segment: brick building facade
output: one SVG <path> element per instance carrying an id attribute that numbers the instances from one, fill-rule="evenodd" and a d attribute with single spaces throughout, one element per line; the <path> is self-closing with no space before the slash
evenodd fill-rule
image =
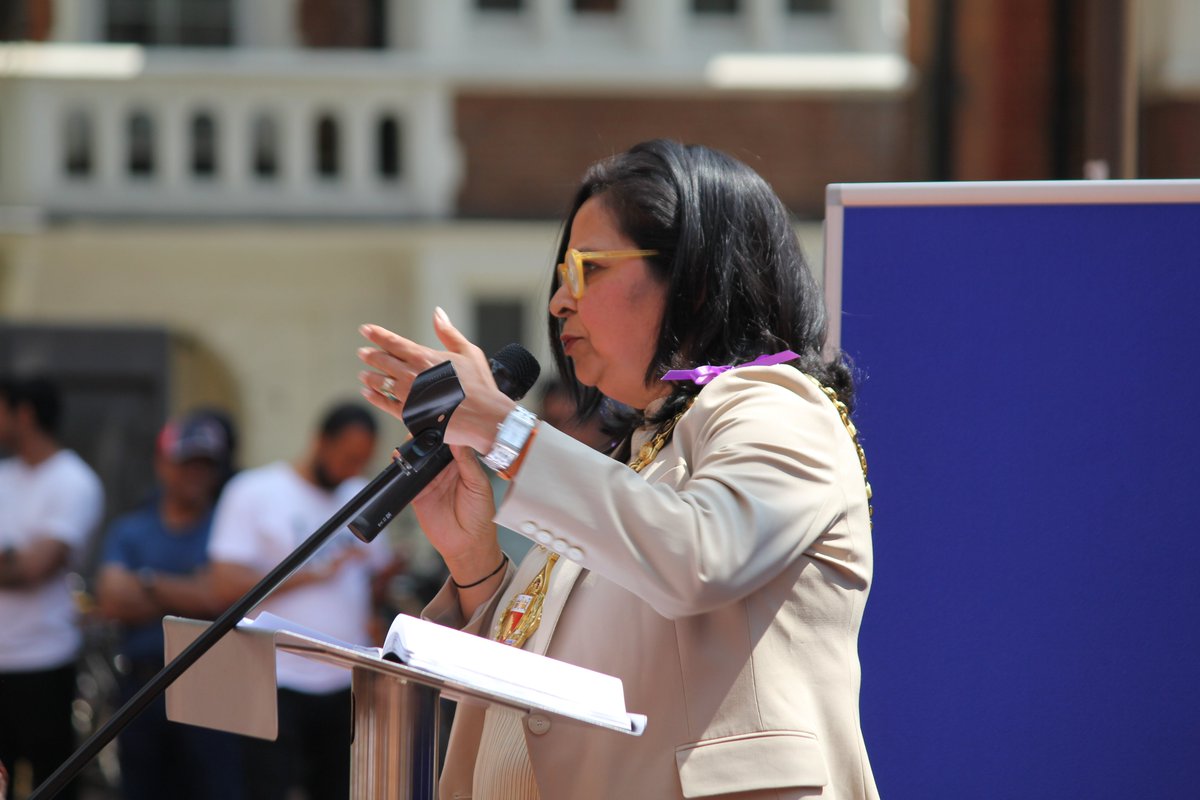
<path id="1" fill-rule="evenodd" d="M 647 137 L 666 136 L 718 146 L 756 165 L 801 218 L 820 218 L 826 183 L 863 181 L 1056 179 L 1082 177 L 1088 158 L 1088 107 L 1104 100 L 1106 75 L 1088 67 L 1097 21 L 1123 4 L 1084 0 L 909 0 L 901 53 L 913 67 L 905 86 L 879 91 L 770 87 L 714 88 L 693 80 L 677 83 L 598 76 L 577 81 L 494 79 L 477 71 L 451 75 L 452 130 L 462 159 L 453 214 L 469 217 L 556 217 L 565 201 L 565 191 L 590 161 Z M 1132 176 L 1160 178 L 1200 175 L 1200 85 L 1170 88 L 1154 80 L 1153 53 L 1142 52 L 1144 80 L 1137 101 L 1137 160 Z M 389 39 L 423 35 L 407 16 L 419 4 L 402 0 L 296 0 L 292 37 L 299 48 L 341 51 L 389 49 Z M 54 30 L 55 0 L 22 0 L 7 4 L 2 24 L 9 38 L 48 39 Z M 616 17 L 621 3 L 575 4 L 590 17 Z M 1157 20 L 1137 21 L 1145 27 L 1171 27 L 1160 5 Z M 534 0 L 532 12 L 546 18 L 547 0 Z"/>

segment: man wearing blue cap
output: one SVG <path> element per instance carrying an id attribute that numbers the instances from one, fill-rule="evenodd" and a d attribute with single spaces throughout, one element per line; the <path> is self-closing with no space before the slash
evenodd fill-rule
<path id="1" fill-rule="evenodd" d="M 164 666 L 162 617 L 170 614 L 211 620 L 223 610 L 209 583 L 207 549 L 215 500 L 230 454 L 229 432 L 213 414 L 199 413 L 168 423 L 159 436 L 155 463 L 160 492 L 155 501 L 114 521 L 108 531 L 96 590 L 101 613 L 123 625 L 121 649 L 128 665 L 122 690 L 127 700 Z M 124 798 L 131 800 L 170 797 L 221 800 L 236 800 L 241 797 L 239 741 L 231 735 L 167 721 L 161 697 L 131 724 L 118 740 Z"/>

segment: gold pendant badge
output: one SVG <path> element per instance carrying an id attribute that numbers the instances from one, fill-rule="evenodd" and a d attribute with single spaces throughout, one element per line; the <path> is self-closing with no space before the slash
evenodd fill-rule
<path id="1" fill-rule="evenodd" d="M 559 557 L 557 553 L 550 552 L 541 571 L 530 581 L 524 591 L 515 595 L 509 603 L 493 634 L 495 640 L 507 645 L 519 648 L 532 636 L 540 624 L 543 605 L 549 586 L 551 572 Z"/>

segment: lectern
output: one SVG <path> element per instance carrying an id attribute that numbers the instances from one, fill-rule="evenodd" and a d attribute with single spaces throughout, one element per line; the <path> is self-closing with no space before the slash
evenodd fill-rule
<path id="1" fill-rule="evenodd" d="M 276 701 L 276 651 L 287 652 L 351 670 L 353 695 L 350 800 L 405 798 L 433 800 L 437 792 L 438 712 L 440 696 L 457 702 L 499 706 L 527 714 L 556 715 L 634 736 L 644 732 L 646 717 L 630 713 L 628 727 L 582 717 L 575 709 L 531 702 L 492 686 L 485 687 L 465 679 L 453 679 L 383 658 L 378 649 L 335 643 L 319 634 L 241 626 L 230 632 L 174 682 L 166 692 L 167 717 L 172 720 L 267 739 L 276 739 L 278 728 Z M 168 662 L 204 631 L 210 623 L 168 616 L 164 621 Z"/>

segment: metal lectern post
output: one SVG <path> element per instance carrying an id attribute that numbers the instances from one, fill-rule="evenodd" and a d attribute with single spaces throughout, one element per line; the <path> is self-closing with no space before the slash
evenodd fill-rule
<path id="1" fill-rule="evenodd" d="M 385 658 L 365 647 L 356 650 L 278 630 L 240 626 L 212 647 L 166 691 L 167 719 L 259 738 L 274 739 L 278 733 L 276 698 L 276 651 L 283 651 L 350 670 L 353 708 L 351 717 L 350 800 L 436 800 L 441 683 Z M 183 650 L 206 629 L 207 623 L 168 616 L 164 622 L 167 658 Z"/>
<path id="2" fill-rule="evenodd" d="M 350 792 L 350 800 L 376 800 L 380 798 L 411 798 L 415 800 L 435 800 L 437 789 L 439 694 L 438 690 L 370 669 L 356 667 L 351 671 L 354 705 Z"/>

